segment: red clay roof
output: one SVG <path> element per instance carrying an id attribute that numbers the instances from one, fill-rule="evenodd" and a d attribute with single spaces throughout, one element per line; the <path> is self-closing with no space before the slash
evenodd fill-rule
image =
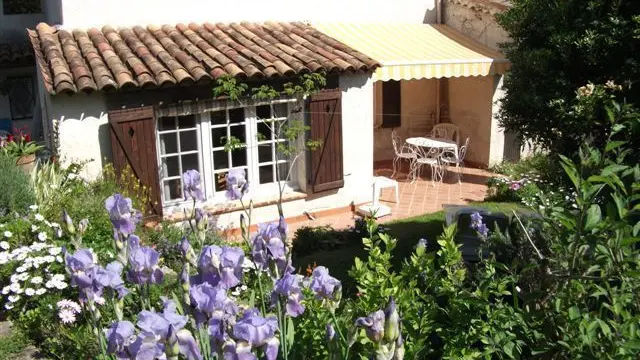
<path id="1" fill-rule="evenodd" d="M 58 30 L 43 23 L 28 31 L 46 88 L 51 94 L 115 90 L 122 89 L 155 87 L 209 82 L 223 75 L 228 75 L 240 78 L 273 78 L 323 70 L 328 72 L 370 71 L 379 65 L 376 61 L 303 23 L 243 23 L 225 24 L 186 24 L 124 28 L 116 29 L 106 25 L 100 30 L 94 28 L 87 30 Z"/>
<path id="2" fill-rule="evenodd" d="M 33 51 L 31 46 L 27 43 L 0 43 L 0 68 L 4 67 L 25 66 L 33 63 Z"/>

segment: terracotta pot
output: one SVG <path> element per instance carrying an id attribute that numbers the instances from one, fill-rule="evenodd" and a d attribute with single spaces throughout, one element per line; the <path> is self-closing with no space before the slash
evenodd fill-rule
<path id="1" fill-rule="evenodd" d="M 16 165 L 22 169 L 25 173 L 30 174 L 35 167 L 36 165 L 36 158 L 35 154 L 30 154 L 32 155 L 27 155 L 19 157 L 16 162 Z"/>

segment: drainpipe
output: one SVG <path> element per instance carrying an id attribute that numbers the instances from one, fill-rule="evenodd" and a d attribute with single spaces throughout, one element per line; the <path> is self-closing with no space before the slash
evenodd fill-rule
<path id="1" fill-rule="evenodd" d="M 436 79 L 436 106 L 434 124 L 440 123 L 441 113 L 441 83 L 442 83 L 441 79 Z M 436 24 L 442 24 L 442 4 L 443 6 L 442 0 L 435 0 L 436 20 Z"/>
<path id="2" fill-rule="evenodd" d="M 441 24 L 443 23 L 442 18 L 442 0 L 435 0 L 436 18 L 436 22 L 437 24 Z"/>

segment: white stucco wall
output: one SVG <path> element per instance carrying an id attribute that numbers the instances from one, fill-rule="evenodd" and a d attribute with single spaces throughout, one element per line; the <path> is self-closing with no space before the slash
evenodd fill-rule
<path id="1" fill-rule="evenodd" d="M 49 121 L 58 121 L 59 153 L 61 164 L 68 165 L 74 162 L 88 162 L 85 166 L 81 175 L 88 180 L 97 178 L 101 173 L 102 168 L 106 163 L 104 158 L 111 159 L 111 143 L 108 125 L 107 109 L 105 97 L 100 93 L 93 93 L 89 95 L 82 93 L 77 93 L 72 96 L 60 95 L 51 97 L 48 112 Z"/>
<path id="2" fill-rule="evenodd" d="M 227 2 L 220 0 L 182 0 L 178 2 L 171 0 L 62 0 L 63 25 L 67 28 L 83 28 L 108 24 L 115 26 L 126 26 L 144 24 L 156 24 L 186 22 L 207 22 L 258 21 L 274 20 L 287 21 L 293 20 L 366 22 L 383 21 L 414 22 L 435 22 L 435 0 L 395 0 L 391 2 L 387 0 L 327 0 L 320 2 L 292 0 L 244 0 L 240 2 Z"/>
<path id="3" fill-rule="evenodd" d="M 375 119 L 374 132 L 374 161 L 389 160 L 394 158 L 394 153 L 392 145 L 391 135 L 393 130 L 403 139 L 413 136 L 424 136 L 435 122 L 437 103 L 436 93 L 437 79 L 422 79 L 418 80 L 405 80 L 401 81 L 401 123 L 400 127 L 394 128 L 381 128 L 383 115 L 382 104 L 382 82 L 376 82 L 374 85 L 375 100 L 374 109 Z"/>
<path id="4" fill-rule="evenodd" d="M 449 110 L 451 123 L 459 126 L 460 132 L 459 139 L 462 144 L 468 136 L 470 139 L 470 143 L 465 160 L 472 163 L 485 166 L 489 164 L 492 133 L 492 103 L 494 91 L 494 77 L 486 76 L 482 77 L 462 77 L 449 79 Z"/>
<path id="5" fill-rule="evenodd" d="M 494 13 L 482 11 L 465 6 L 461 2 L 446 0 L 443 3 L 443 22 L 449 26 L 459 31 L 469 37 L 495 50 L 499 50 L 498 44 L 509 41 L 508 33 L 497 24 Z"/>

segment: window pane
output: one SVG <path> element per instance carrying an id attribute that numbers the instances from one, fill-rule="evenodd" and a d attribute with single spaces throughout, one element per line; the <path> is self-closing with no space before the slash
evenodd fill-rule
<path id="1" fill-rule="evenodd" d="M 265 166 L 260 166 L 259 168 L 259 172 L 260 184 L 272 183 L 274 178 L 273 169 L 273 165 L 267 165 Z"/>
<path id="2" fill-rule="evenodd" d="M 176 153 L 178 152 L 177 141 L 177 135 L 174 133 L 170 133 L 168 134 L 164 134 L 160 135 L 160 142 L 161 154 L 169 154 Z"/>
<path id="3" fill-rule="evenodd" d="M 266 144 L 262 145 L 258 145 L 258 157 L 259 163 L 262 163 L 269 162 L 273 161 L 272 146 L 272 144 Z"/>
<path id="4" fill-rule="evenodd" d="M 220 125 L 225 124 L 227 123 L 226 118 L 226 112 L 227 111 L 223 110 L 222 111 L 218 111 L 214 112 L 211 113 L 211 124 L 214 125 Z"/>
<path id="5" fill-rule="evenodd" d="M 228 154 L 226 151 L 222 150 L 218 150 L 213 152 L 213 157 L 214 163 L 213 165 L 216 170 L 229 168 L 228 158 Z"/>
<path id="6" fill-rule="evenodd" d="M 231 166 L 233 167 L 246 166 L 247 164 L 247 148 L 241 148 L 235 150 L 231 152 L 232 163 Z"/>
<path id="7" fill-rule="evenodd" d="M 271 109 L 269 105 L 262 105 L 256 107 L 256 115 L 258 119 L 267 119 L 271 118 Z"/>
<path id="8" fill-rule="evenodd" d="M 181 156 L 182 160 L 182 171 L 185 172 L 188 170 L 194 169 L 199 171 L 199 167 L 198 154 L 189 154 L 187 155 L 183 155 Z"/>
<path id="9" fill-rule="evenodd" d="M 178 126 L 180 129 L 195 128 L 196 124 L 195 115 L 191 114 L 193 115 L 179 116 L 178 119 Z"/>
<path id="10" fill-rule="evenodd" d="M 175 119 L 174 117 L 161 117 L 158 122 L 158 130 L 160 131 L 173 130 L 176 128 Z"/>
<path id="11" fill-rule="evenodd" d="M 223 147 L 226 142 L 227 133 L 227 129 L 226 127 L 222 127 L 220 128 L 215 128 L 211 129 L 212 135 L 212 146 L 215 147 Z"/>
<path id="12" fill-rule="evenodd" d="M 197 131 L 192 131 L 179 132 L 180 142 L 180 151 L 183 152 L 197 150 L 198 146 Z"/>
<path id="13" fill-rule="evenodd" d="M 289 170 L 289 164 L 290 163 L 286 162 L 285 163 L 281 163 L 277 165 L 278 169 L 278 175 L 277 177 L 279 181 L 283 181 L 292 180 L 287 178 L 287 177 Z M 293 174 L 290 175 L 293 176 Z"/>
<path id="14" fill-rule="evenodd" d="M 225 177 L 227 172 L 223 172 L 221 173 L 217 173 L 214 175 L 215 179 L 215 185 L 214 183 L 215 191 L 217 192 L 226 190 L 226 179 Z"/>
<path id="15" fill-rule="evenodd" d="M 167 177 L 178 176 L 180 175 L 180 172 L 178 156 L 174 156 L 170 157 L 164 158 L 162 160 L 162 171 L 163 177 Z"/>
<path id="16" fill-rule="evenodd" d="M 171 180 L 163 182 L 164 190 L 164 194 L 165 200 L 173 200 L 182 198 L 182 188 L 180 179 L 175 179 Z"/>
<path id="17" fill-rule="evenodd" d="M 230 136 L 234 137 L 243 143 L 246 143 L 245 126 L 243 125 L 240 125 L 236 126 L 230 126 Z"/>
<path id="18" fill-rule="evenodd" d="M 229 109 L 229 122 L 232 123 L 237 123 L 244 122 L 245 118 L 244 113 L 244 108 L 236 108 L 234 109 Z"/>
<path id="19" fill-rule="evenodd" d="M 263 122 L 259 122 L 257 125 L 258 134 L 257 136 L 257 140 L 260 141 L 270 140 L 272 139 L 271 134 L 271 128 L 272 124 L 267 124 Z"/>
<path id="20" fill-rule="evenodd" d="M 282 117 L 286 117 L 288 116 L 287 105 L 286 103 L 281 103 L 279 104 L 275 104 L 273 107 L 274 112 L 273 117 L 282 118 Z"/>

